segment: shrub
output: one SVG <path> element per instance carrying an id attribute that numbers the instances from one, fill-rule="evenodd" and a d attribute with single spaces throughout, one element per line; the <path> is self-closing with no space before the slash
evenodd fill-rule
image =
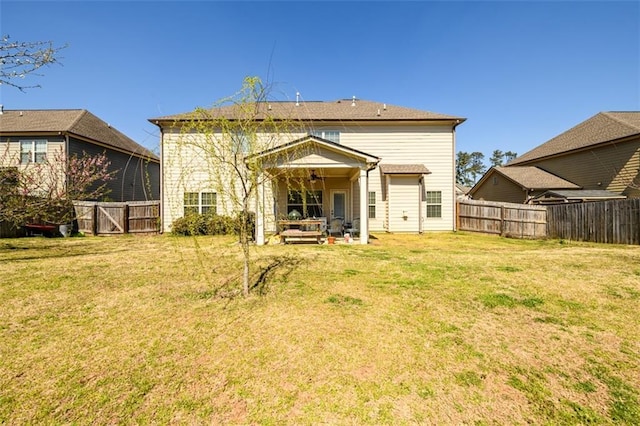
<path id="1" fill-rule="evenodd" d="M 240 214 L 235 217 L 211 214 L 189 214 L 177 219 L 172 223 L 171 232 L 176 235 L 184 235 L 188 236 L 201 235 L 236 235 L 239 233 L 241 216 Z M 255 222 L 255 215 L 251 212 L 247 219 L 247 225 L 253 237 Z"/>

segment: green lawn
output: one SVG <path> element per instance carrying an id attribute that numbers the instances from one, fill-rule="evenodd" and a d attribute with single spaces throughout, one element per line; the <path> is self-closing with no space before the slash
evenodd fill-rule
<path id="1" fill-rule="evenodd" d="M 525 241 L 464 233 L 415 236 L 376 235 L 371 245 L 290 245 L 253 248 L 256 287 L 249 298 L 226 297 L 240 286 L 241 252 L 231 237 L 137 237 L 0 240 L 0 424 L 87 424 L 92 423 L 193 424 L 640 424 L 640 247 L 586 244 L 562 241 Z"/>

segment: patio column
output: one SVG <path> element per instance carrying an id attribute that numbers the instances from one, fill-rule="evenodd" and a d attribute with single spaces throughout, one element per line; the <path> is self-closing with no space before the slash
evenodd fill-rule
<path id="1" fill-rule="evenodd" d="M 360 169 L 360 176 L 359 180 L 360 188 L 360 240 L 361 244 L 368 244 L 368 176 L 366 169 Z"/>
<path id="2" fill-rule="evenodd" d="M 264 214 L 264 184 L 262 176 L 258 176 L 258 181 L 256 198 L 255 217 L 255 239 L 256 245 L 260 246 L 265 245 L 265 237 Z"/>

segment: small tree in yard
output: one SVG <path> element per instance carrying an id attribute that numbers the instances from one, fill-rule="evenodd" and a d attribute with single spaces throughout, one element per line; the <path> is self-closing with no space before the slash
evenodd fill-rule
<path id="1" fill-rule="evenodd" d="M 91 155 L 84 153 L 80 156 L 74 155 L 67 157 L 61 149 L 56 152 L 51 159 L 47 158 L 39 162 L 31 162 L 21 166 L 19 160 L 10 158 L 8 147 L 0 157 L 0 193 L 0 220 L 19 226 L 31 221 L 46 222 L 61 224 L 71 222 L 74 216 L 72 201 L 77 200 L 93 200 L 106 196 L 108 191 L 105 185 L 114 178 L 116 171 L 109 171 L 110 163 L 105 154 Z"/>
<path id="2" fill-rule="evenodd" d="M 292 131 L 301 127 L 300 123 L 285 117 L 272 115 L 268 103 L 269 88 L 263 85 L 259 77 L 246 77 L 243 82 L 242 89 L 234 95 L 217 103 L 209 111 L 198 107 L 187 119 L 175 124 L 181 129 L 174 156 L 179 163 L 181 185 L 187 193 L 193 186 L 194 179 L 199 180 L 199 186 L 215 190 L 217 204 L 223 208 L 226 214 L 233 213 L 239 215 L 239 241 L 243 255 L 242 292 L 246 297 L 250 290 L 251 243 L 252 229 L 249 218 L 254 213 L 264 213 L 263 201 L 257 192 L 259 187 L 267 187 L 277 178 L 284 178 L 288 185 L 296 179 L 288 169 L 272 169 L 266 174 L 263 157 L 256 155 L 290 140 Z"/>

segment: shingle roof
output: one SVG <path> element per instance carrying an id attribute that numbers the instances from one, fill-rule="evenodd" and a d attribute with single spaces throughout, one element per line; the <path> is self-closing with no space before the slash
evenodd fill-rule
<path id="1" fill-rule="evenodd" d="M 537 167 L 531 166 L 505 166 L 503 167 L 493 167 L 494 171 L 501 174 L 511 180 L 525 188 L 530 189 L 577 189 L 581 188 L 577 185 L 545 171 Z"/>
<path id="2" fill-rule="evenodd" d="M 455 121 L 460 123 L 466 120 L 465 118 L 376 102 L 356 99 L 355 102 L 350 99 L 329 102 L 319 101 L 301 101 L 297 107 L 295 101 L 275 102 L 266 102 L 258 104 L 258 110 L 255 116 L 256 121 L 269 117 L 277 119 L 289 119 L 305 121 L 400 121 L 432 120 Z M 240 110 L 238 106 L 233 105 L 210 109 L 209 113 L 214 117 L 220 116 L 229 119 L 237 118 Z M 178 114 L 149 119 L 153 123 L 190 119 L 192 112 Z"/>
<path id="3" fill-rule="evenodd" d="M 595 145 L 635 135 L 640 135 L 640 112 L 601 112 L 592 117 L 515 159 L 509 162 L 508 166 L 526 163 L 546 157 L 586 148 Z"/>
<path id="4" fill-rule="evenodd" d="M 628 197 L 621 194 L 606 190 L 551 190 L 544 193 L 535 198 L 541 198 L 547 196 L 557 196 L 568 199 L 623 199 Z"/>
<path id="5" fill-rule="evenodd" d="M 75 109 L 71 110 L 4 110 L 0 116 L 0 134 L 5 135 L 9 134 L 24 135 L 31 133 L 66 133 L 77 136 L 109 146 L 126 152 L 158 160 L 157 156 L 88 111 L 83 109 Z"/>
<path id="6" fill-rule="evenodd" d="M 380 164 L 379 168 L 382 174 L 429 174 L 432 173 L 422 164 Z"/>

